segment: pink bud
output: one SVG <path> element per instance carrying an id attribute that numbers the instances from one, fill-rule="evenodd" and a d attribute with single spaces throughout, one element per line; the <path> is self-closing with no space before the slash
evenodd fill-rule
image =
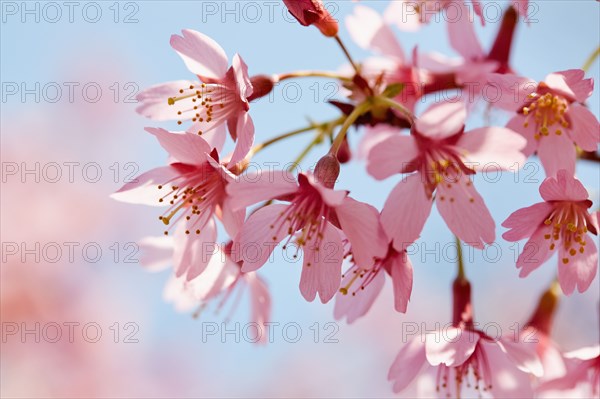
<path id="1" fill-rule="evenodd" d="M 337 154 L 337 158 L 340 163 L 344 164 L 350 161 L 352 157 L 352 155 L 350 147 L 347 136 L 345 136 L 343 141 L 339 149 Z"/>
<path id="2" fill-rule="evenodd" d="M 324 6 L 321 0 L 283 0 L 290 13 L 297 19 L 300 24 L 304 26 L 315 25 L 325 36 L 332 37 L 336 36 L 339 28 L 337 22 L 329 13 Z"/>
<path id="3" fill-rule="evenodd" d="M 250 78 L 252 85 L 253 89 L 252 96 L 248 97 L 248 101 L 252 101 L 259 98 L 263 97 L 269 94 L 272 90 L 274 86 L 274 82 L 272 77 L 265 75 L 257 75 Z"/>
<path id="4" fill-rule="evenodd" d="M 317 181 L 324 186 L 328 188 L 333 188 L 336 182 L 340 172 L 340 164 L 335 156 L 331 154 L 327 154 L 327 155 L 321 158 L 316 165 L 314 174 Z"/>

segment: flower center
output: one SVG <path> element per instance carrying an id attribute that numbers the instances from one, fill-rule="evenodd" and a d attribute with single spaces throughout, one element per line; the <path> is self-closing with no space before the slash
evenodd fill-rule
<path id="1" fill-rule="evenodd" d="M 557 207 L 544 222 L 548 229 L 548 233 L 543 237 L 550 242 L 550 250 L 554 250 L 556 246 L 556 242 L 562 241 L 565 251 L 573 258 L 578 252 L 584 254 L 586 242 L 582 237 L 588 232 L 587 221 L 585 216 L 586 212 L 582 207 L 577 204 L 570 202 L 566 202 Z M 564 257 L 561 261 L 565 264 L 569 264 L 569 257 Z"/>
<path id="2" fill-rule="evenodd" d="M 563 134 L 561 128 L 568 128 L 569 124 L 564 115 L 568 107 L 568 101 L 561 96 L 555 95 L 551 93 L 541 94 L 533 93 L 528 96 L 531 100 L 528 106 L 522 108 L 523 113 L 526 117 L 523 127 L 528 127 L 531 122 L 535 123 L 536 131 L 533 137 L 537 140 L 544 136 L 549 136 L 552 131 L 557 135 Z"/>
<path id="3" fill-rule="evenodd" d="M 215 117 L 215 112 L 225 108 L 225 100 L 228 95 L 228 91 L 224 86 L 215 84 L 207 84 L 203 83 L 199 86 L 190 85 L 190 86 L 179 90 L 180 96 L 172 97 L 168 97 L 168 104 L 173 107 L 177 102 L 181 102 L 185 105 L 177 111 L 177 115 L 184 119 L 190 119 L 194 122 L 201 122 L 211 123 Z M 199 135 L 203 134 L 203 130 L 197 130 Z M 182 125 L 182 120 L 177 120 L 178 125 Z M 214 109 L 218 106 L 217 110 Z"/>
<path id="4" fill-rule="evenodd" d="M 189 234 L 193 233 L 200 234 L 203 226 L 213 212 L 215 206 L 220 203 L 223 192 L 223 183 L 220 176 L 216 173 L 202 174 L 197 171 L 180 176 L 174 180 L 158 186 L 158 190 L 163 190 L 166 186 L 170 185 L 170 191 L 157 200 L 161 203 L 167 201 L 171 205 L 159 219 L 167 226 L 171 226 L 163 233 L 168 236 L 170 228 L 184 217 L 188 221 L 195 217 L 197 219 L 193 222 L 184 233 Z"/>
<path id="5" fill-rule="evenodd" d="M 440 392 L 445 389 L 447 397 L 453 397 L 460 398 L 463 384 L 468 388 L 472 388 L 481 392 L 486 392 L 492 389 L 492 374 L 487 357 L 481 345 L 477 344 L 476 348 L 472 355 L 463 363 L 459 366 L 455 367 L 448 367 L 442 364 L 438 368 L 436 383 L 436 391 Z M 450 388 L 449 379 L 452 378 L 453 373 L 456 392 L 450 392 Z"/>

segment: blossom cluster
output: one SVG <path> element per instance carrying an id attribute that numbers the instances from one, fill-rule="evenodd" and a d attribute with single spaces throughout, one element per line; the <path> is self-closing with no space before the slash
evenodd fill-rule
<path id="1" fill-rule="evenodd" d="M 508 230 L 501 236 L 508 241 L 528 240 L 515 264 L 524 278 L 558 253 L 557 282 L 545 293 L 527 326 L 541 333 L 545 340 L 533 346 L 513 338 L 493 339 L 475 327 L 470 284 L 461 261 L 453 287 L 452 339 L 441 342 L 428 336 L 416 338 L 402 347 L 388 374 L 395 392 L 400 392 L 422 377 L 432 377 L 434 396 L 466 396 L 472 390 L 495 397 L 529 397 L 584 387 L 598 396 L 600 358 L 599 347 L 563 354 L 549 337 L 559 291 L 567 295 L 588 290 L 597 273 L 599 212 L 593 212 L 589 193 L 574 173 L 578 158 L 595 157 L 600 141 L 600 124 L 586 104 L 595 84 L 579 69 L 551 72 L 541 83 L 519 75 L 510 60 L 515 28 L 527 4 L 508 5 L 491 49 L 483 49 L 474 26 L 486 22 L 478 1 L 472 3 L 477 19 L 464 18 L 447 23 L 449 42 L 461 57 L 458 61 L 416 51 L 406 53 L 393 30 L 414 31 L 433 21 L 425 16 L 468 5 L 454 0 L 437 1 L 435 10 L 426 9 L 434 2 L 392 1 L 383 15 L 359 3 L 344 24 L 357 45 L 377 55 L 358 63 L 352 58 L 338 35 L 339 25 L 319 0 L 283 0 L 292 15 L 304 26 L 312 26 L 339 44 L 349 62 L 337 72 L 307 71 L 254 76 L 239 53 L 230 60 L 216 40 L 189 28 L 171 37 L 170 43 L 190 71 L 190 78 L 156 85 L 139 94 L 138 113 L 155 121 L 173 120 L 185 130 L 173 132 L 160 127 L 147 128 L 168 154 L 168 165 L 148 171 L 112 195 L 119 201 L 165 207 L 159 221 L 165 226 L 164 237 L 144 238 L 145 266 L 152 271 L 174 267 L 164 296 L 179 309 L 200 311 L 212 301 L 221 309 L 235 290 L 238 296 L 248 287 L 253 322 L 268 322 L 272 306 L 269 291 L 261 270 L 279 245 L 293 248 L 294 258 L 303 256 L 299 292 L 308 301 L 335 302 L 334 317 L 352 322 L 367 313 L 388 280 L 392 281 L 395 311 L 407 312 L 413 285 L 413 268 L 406 249 L 419 238 L 435 204 L 449 230 L 462 242 L 479 250 L 495 241 L 496 223 L 473 183 L 473 176 L 485 170 L 509 171 L 536 155 L 547 174 L 539 189 L 542 201 L 512 213 L 501 225 Z M 256 130 L 251 116 L 252 101 L 269 94 L 277 82 L 308 77 L 335 77 L 346 94 L 346 100 L 330 102 L 341 112 L 339 118 L 265 140 Z M 353 158 L 347 135 L 353 126 L 365 131 L 357 153 L 366 161 L 366 172 L 377 180 L 402 175 L 380 210 L 351 196 L 348 190 L 335 186 L 344 164 Z M 294 164 L 321 142 L 330 140 L 331 146 L 311 171 L 249 169 L 255 154 L 281 141 L 311 131 L 318 133 Z M 466 127 L 468 117 L 476 111 L 475 102 L 511 115 L 506 126 Z M 460 93 L 457 101 L 437 101 L 417 115 L 416 103 L 448 89 Z M 228 237 L 226 244 L 216 244 L 219 223 Z M 491 85 L 500 93 L 492 101 L 482 89 Z M 407 2 L 412 4 L 411 20 L 402 14 Z M 223 151 L 232 142 L 232 152 Z"/>

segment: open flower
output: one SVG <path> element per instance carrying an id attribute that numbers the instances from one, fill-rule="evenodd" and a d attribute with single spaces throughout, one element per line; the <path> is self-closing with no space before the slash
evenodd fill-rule
<path id="1" fill-rule="evenodd" d="M 457 277 L 453 286 L 454 297 L 453 322 L 451 326 L 417 336 L 406 343 L 397 356 L 388 373 L 388 379 L 393 382 L 393 392 L 401 392 L 421 376 L 428 376 L 436 385 L 426 392 L 418 392 L 423 397 L 469 397 L 484 393 L 497 398 L 516 397 L 520 398 L 533 397 L 530 376 L 542 376 L 542 367 L 533 345 L 514 341 L 509 338 L 493 338 L 474 327 L 470 297 L 471 290 L 469 281 Z"/>
<path id="2" fill-rule="evenodd" d="M 217 42 L 202 33 L 192 30 L 182 30 L 182 36 L 173 35 L 170 42 L 172 47 L 181 57 L 190 71 L 196 75 L 200 81 L 181 80 L 157 85 L 140 93 L 137 98 L 141 104 L 137 109 L 138 113 L 155 120 L 177 120 L 180 125 L 185 120 L 193 122 L 186 132 L 203 135 L 207 141 L 220 151 L 225 139 L 224 130 L 216 129 L 221 125 L 226 124 L 233 139 L 238 142 L 233 157 L 236 161 L 243 158 L 253 144 L 254 133 L 244 121 L 248 116 L 249 105 L 248 98 L 253 91 L 246 64 L 238 54 L 234 55 L 231 67 L 228 67 L 228 59 L 225 52 Z"/>
<path id="3" fill-rule="evenodd" d="M 189 133 L 177 133 L 158 128 L 145 129 L 157 138 L 162 147 L 170 154 L 169 166 L 153 169 L 141 175 L 133 181 L 124 185 L 121 189 L 112 195 L 113 198 L 124 202 L 157 206 L 164 205 L 170 206 L 159 218 L 168 227 L 165 236 L 174 225 L 179 225 L 175 233 L 176 239 L 176 277 L 186 274 L 189 281 L 202 273 L 211 258 L 205 252 L 204 246 L 215 242 L 217 233 L 214 216 L 218 216 L 228 233 L 233 236 L 237 233 L 245 217 L 245 209 L 232 210 L 229 204 L 230 199 L 224 189 L 235 177 L 225 164 L 220 163 L 218 153 L 200 136 Z M 253 130 L 250 119 L 245 119 L 250 125 L 248 129 Z"/>
<path id="4" fill-rule="evenodd" d="M 502 235 L 508 241 L 518 241 L 525 238 L 529 239 L 517 261 L 517 268 L 521 268 L 520 277 L 526 277 L 558 251 L 558 276 L 561 288 L 566 295 L 571 294 L 577 288 L 580 293 L 586 291 L 596 275 L 598 266 L 598 250 L 591 234 L 598 235 L 598 212 L 591 214 L 588 210 L 592 205 L 587 191 L 581 182 L 564 170 L 560 170 L 556 177 L 547 177 L 538 189 L 544 201 L 512 213 L 501 226 L 511 229 Z"/>
<path id="5" fill-rule="evenodd" d="M 374 178 L 383 179 L 398 173 L 412 173 L 403 179 L 391 192 L 383 208 L 381 220 L 385 231 L 392 240 L 395 249 L 400 252 L 418 238 L 431 211 L 434 195 L 438 209 L 451 231 L 464 242 L 477 248 L 483 248 L 485 243 L 492 243 L 495 238 L 495 224 L 482 198 L 473 186 L 470 176 L 478 170 L 506 170 L 517 161 L 521 163 L 526 159 L 520 151 L 525 145 L 525 140 L 517 134 L 505 128 L 494 127 L 480 128 L 464 133 L 466 110 L 464 104 L 444 102 L 432 106 L 416 121 L 410 136 L 394 135 L 386 138 L 374 146 L 369 153 L 367 170 Z"/>
<path id="6" fill-rule="evenodd" d="M 198 317 L 203 309 L 212 303 L 216 303 L 217 311 L 221 311 L 233 294 L 235 298 L 228 315 L 232 314 L 238 304 L 238 300 L 245 290 L 249 290 L 251 312 L 250 317 L 251 322 L 257 323 L 257 330 L 256 343 L 265 343 L 267 339 L 265 324 L 270 321 L 271 305 L 271 300 L 268 288 L 263 279 L 254 272 L 241 273 L 241 264 L 233 261 L 230 256 L 232 242 L 222 246 L 211 246 L 214 253 L 202 275 L 190 280 L 172 275 L 165 286 L 163 294 L 165 300 L 173 305 L 178 312 L 189 312 L 194 311 L 194 316 Z M 143 254 L 141 263 L 148 271 L 161 271 L 167 269 L 174 260 L 175 250 L 175 243 L 172 237 L 149 237 L 138 242 Z"/>
<path id="7" fill-rule="evenodd" d="M 290 13 L 301 25 L 306 26 L 314 25 L 320 30 L 322 34 L 329 37 L 333 37 L 337 35 L 339 27 L 337 22 L 329 13 L 321 0 L 283 0 Z"/>
<path id="8" fill-rule="evenodd" d="M 502 90 L 502 97 L 512 101 L 497 104 L 503 107 L 510 106 L 509 110 L 517 113 L 506 126 L 527 138 L 527 146 L 524 151 L 528 157 L 536 151 L 548 176 L 554 176 L 559 169 L 564 169 L 573 176 L 575 169 L 576 153 L 575 144 L 586 151 L 596 151 L 600 142 L 600 124 L 591 111 L 585 107 L 584 102 L 591 96 L 593 89 L 593 80 L 584 78 L 584 70 L 573 69 L 549 74 L 543 82 L 537 83 L 527 79 L 515 80 L 506 75 L 491 75 L 489 80 Z"/>
<path id="9" fill-rule="evenodd" d="M 382 258 L 378 258 L 372 268 L 368 269 L 361 268 L 350 255 L 352 247 L 348 246 L 348 255 L 351 259 L 351 266 L 342 277 L 342 287 L 336 297 L 334 312 L 334 316 L 337 320 L 346 317 L 349 324 L 366 314 L 383 288 L 386 274 L 391 277 L 394 294 L 394 307 L 397 312 L 405 313 L 410 299 L 413 283 L 413 268 L 406 252 L 398 252 L 390 244 L 387 254 Z"/>
<path id="10" fill-rule="evenodd" d="M 485 21 L 483 15 L 482 5 L 479 1 L 473 0 L 468 3 L 462 1 L 452 0 L 397 0 L 391 2 L 385 12 L 385 18 L 387 22 L 396 24 L 398 28 L 404 31 L 415 31 L 421 28 L 421 26 L 430 22 L 433 17 L 436 21 L 439 17 L 438 13 L 445 12 L 450 13 L 443 19 L 448 21 L 449 26 L 463 20 L 472 23 L 475 15 L 480 19 L 482 26 Z"/>
<path id="11" fill-rule="evenodd" d="M 345 253 L 341 232 L 345 235 L 352 246 L 352 257 L 366 269 L 373 268 L 376 259 L 385 256 L 387 243 L 379 222 L 377 209 L 348 197 L 348 192 L 333 190 L 332 177 L 337 178 L 337 174 L 329 175 L 321 172 L 317 165 L 316 176 L 328 176 L 326 180 L 316 178 L 312 173 L 300 173 L 296 179 L 290 173 L 282 171 L 257 172 L 241 175 L 239 181 L 227 187 L 233 209 L 243 209 L 247 206 L 265 200 L 286 200 L 290 205 L 275 204 L 262 207 L 249 217 L 234 240 L 233 259 L 243 262 L 243 271 L 253 271 L 264 265 L 275 248 L 285 237 L 289 237 L 285 245 L 289 245 L 293 237 L 298 252 L 301 248 L 304 254 L 300 286 L 301 294 L 309 301 L 314 300 L 317 293 L 324 304 L 336 294 L 340 284 L 342 259 Z"/>

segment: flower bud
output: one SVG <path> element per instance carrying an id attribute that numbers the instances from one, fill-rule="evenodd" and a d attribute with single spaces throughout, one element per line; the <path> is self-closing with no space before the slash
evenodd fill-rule
<path id="1" fill-rule="evenodd" d="M 337 22 L 329 13 L 324 6 L 321 0 L 283 0 L 290 13 L 297 19 L 300 24 L 304 26 L 315 25 L 320 30 L 322 34 L 329 37 L 333 37 L 337 35 L 339 27 Z"/>
<path id="2" fill-rule="evenodd" d="M 250 97 L 248 97 L 248 101 L 252 101 L 259 98 L 263 97 L 269 94 L 272 90 L 274 86 L 274 81 L 272 77 L 265 75 L 257 75 L 250 78 L 253 87 L 253 91 Z"/>
<path id="3" fill-rule="evenodd" d="M 454 281 L 452 286 L 453 296 L 453 325 L 457 327 L 464 323 L 466 325 L 472 325 L 473 321 L 473 317 L 471 299 L 471 285 L 469 281 L 463 277 L 457 277 Z"/>
<path id="4" fill-rule="evenodd" d="M 348 136 L 346 135 L 338 151 L 337 156 L 338 161 L 343 164 L 349 162 L 351 159 L 352 155 L 348 139 Z"/>
<path id="5" fill-rule="evenodd" d="M 327 155 L 321 158 L 316 165 L 314 174 L 317 181 L 324 186 L 328 188 L 333 188 L 336 182 L 340 172 L 340 164 L 335 156 L 331 154 L 327 154 Z"/>

